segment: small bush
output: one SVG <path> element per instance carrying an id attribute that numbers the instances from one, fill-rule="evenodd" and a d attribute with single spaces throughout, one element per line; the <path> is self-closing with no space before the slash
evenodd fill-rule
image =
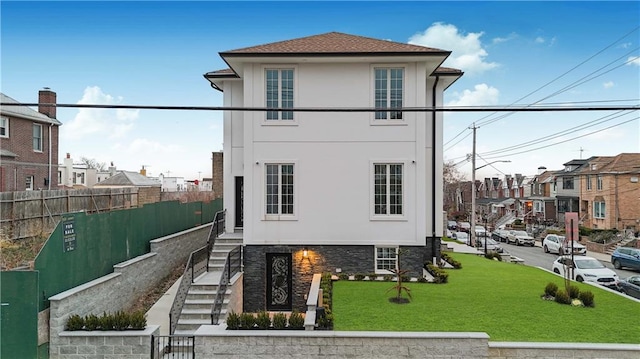
<path id="1" fill-rule="evenodd" d="M 373 273 L 368 273 L 367 275 L 369 278 L 369 280 L 374 280 L 376 279 L 378 275 L 376 273 L 372 272 Z"/>
<path id="2" fill-rule="evenodd" d="M 85 324 L 84 318 L 78 315 L 71 315 L 68 320 L 66 325 L 65 330 L 72 331 L 82 330 Z"/>
<path id="3" fill-rule="evenodd" d="M 128 329 L 130 326 L 130 316 L 126 313 L 121 311 L 117 311 L 113 316 L 113 320 L 112 321 L 113 325 L 113 329 L 120 331 Z"/>
<path id="4" fill-rule="evenodd" d="M 342 280 L 347 280 L 349 279 L 349 275 L 345 273 L 340 273 L 338 276 L 339 279 Z"/>
<path id="5" fill-rule="evenodd" d="M 354 275 L 354 279 L 357 281 L 362 281 L 364 279 L 365 275 L 361 273 L 358 273 Z"/>
<path id="6" fill-rule="evenodd" d="M 253 329 L 255 325 L 255 318 L 253 314 L 251 313 L 244 313 L 240 314 L 240 319 L 241 327 L 244 329 Z"/>
<path id="7" fill-rule="evenodd" d="M 240 319 L 240 315 L 233 311 L 227 315 L 226 321 L 226 325 L 228 330 L 235 330 L 239 329 L 241 323 Z"/>
<path id="8" fill-rule="evenodd" d="M 556 294 L 558 290 L 558 286 L 554 283 L 551 282 L 547 284 L 544 291 L 545 295 L 553 297 L 555 297 Z"/>
<path id="9" fill-rule="evenodd" d="M 393 279 L 393 275 L 387 274 L 383 276 L 383 280 L 386 281 L 391 281 Z"/>
<path id="10" fill-rule="evenodd" d="M 495 259 L 499 261 L 502 261 L 502 257 L 500 254 L 500 253 L 493 251 L 489 251 L 483 256 L 488 259 Z"/>
<path id="11" fill-rule="evenodd" d="M 287 319 L 285 314 L 283 313 L 275 313 L 273 317 L 273 327 L 276 329 L 285 329 L 287 324 Z"/>
<path id="12" fill-rule="evenodd" d="M 269 315 L 270 314 L 265 311 L 261 311 L 257 314 L 256 319 L 256 323 L 259 329 L 267 329 L 269 328 L 271 324 L 271 320 Z"/>
<path id="13" fill-rule="evenodd" d="M 580 291 L 580 290 L 577 286 L 573 285 L 570 285 L 568 288 L 568 294 L 571 299 L 575 299 L 579 297 Z"/>
<path id="14" fill-rule="evenodd" d="M 444 270 L 430 263 L 429 262 L 426 266 L 426 270 L 434 277 L 434 279 L 433 283 L 441 284 L 442 283 L 447 283 L 448 281 L 448 273 Z"/>
<path id="15" fill-rule="evenodd" d="M 563 304 L 569 304 L 571 303 L 571 299 L 565 290 L 561 289 L 559 289 L 556 293 L 555 297 L 555 301 L 558 303 Z"/>
<path id="16" fill-rule="evenodd" d="M 130 321 L 131 329 L 136 330 L 143 330 L 145 329 L 147 325 L 147 321 L 145 312 L 141 310 L 134 312 L 131 314 Z"/>
<path id="17" fill-rule="evenodd" d="M 421 276 L 421 277 L 418 278 L 418 282 L 421 283 L 427 283 L 428 281 L 427 279 Z"/>
<path id="18" fill-rule="evenodd" d="M 580 292 L 579 297 L 579 298 L 582 302 L 584 306 L 589 307 L 593 307 L 595 306 L 593 293 L 589 291 L 583 291 L 585 292 Z"/>
<path id="19" fill-rule="evenodd" d="M 99 318 L 100 328 L 101 330 L 106 331 L 114 330 L 114 317 L 104 312 L 102 316 Z"/>
<path id="20" fill-rule="evenodd" d="M 304 318 L 300 312 L 296 310 L 293 310 L 289 318 L 289 326 L 294 329 L 300 329 L 304 328 Z"/>
<path id="21" fill-rule="evenodd" d="M 97 330 L 100 326 L 100 319 L 94 314 L 90 314 L 85 317 L 85 328 L 90 331 Z"/>

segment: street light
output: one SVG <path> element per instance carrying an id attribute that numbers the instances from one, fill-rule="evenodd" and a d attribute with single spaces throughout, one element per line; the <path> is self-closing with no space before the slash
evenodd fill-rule
<path id="1" fill-rule="evenodd" d="M 476 194 L 476 187 L 475 183 L 476 177 L 476 171 L 492 164 L 501 162 L 506 163 L 512 162 L 509 160 L 499 160 L 493 161 L 479 167 L 475 167 L 475 151 L 472 158 L 472 185 L 471 189 L 472 193 L 472 198 L 471 221 L 471 227 L 469 235 L 470 237 L 470 242 L 472 245 L 475 244 L 475 239 L 476 205 L 476 200 L 475 202 Z M 475 150 L 475 145 L 473 149 Z"/>

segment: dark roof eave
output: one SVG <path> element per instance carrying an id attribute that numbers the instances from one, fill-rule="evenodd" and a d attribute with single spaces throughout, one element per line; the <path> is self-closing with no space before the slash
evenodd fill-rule
<path id="1" fill-rule="evenodd" d="M 452 53 L 449 51 L 441 51 L 421 52 L 413 51 L 387 52 L 374 51 L 370 52 L 263 52 L 240 53 L 230 52 L 220 52 L 219 54 L 222 58 L 229 57 L 249 58 L 254 57 L 353 57 L 372 56 L 377 57 L 400 56 L 415 56 L 419 57 L 432 56 L 448 56 Z"/>

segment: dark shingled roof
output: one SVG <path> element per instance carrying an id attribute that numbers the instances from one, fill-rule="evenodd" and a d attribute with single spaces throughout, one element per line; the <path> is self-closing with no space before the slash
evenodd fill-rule
<path id="1" fill-rule="evenodd" d="M 106 179 L 103 181 L 96 184 L 95 186 L 124 186 L 147 187 L 161 187 L 161 183 L 155 180 L 151 179 L 136 172 L 125 171 L 121 171 L 115 175 Z"/>
<path id="2" fill-rule="evenodd" d="M 371 38 L 335 32 L 328 33 L 249 47 L 222 52 L 219 54 L 222 56 L 232 55 L 289 54 L 338 54 L 342 55 L 353 54 L 410 54 L 423 55 L 432 53 L 437 54 L 449 54 L 450 51 L 409 44 Z"/>

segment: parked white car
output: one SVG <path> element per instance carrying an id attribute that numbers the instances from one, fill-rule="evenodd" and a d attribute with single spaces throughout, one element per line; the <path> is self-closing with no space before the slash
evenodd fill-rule
<path id="1" fill-rule="evenodd" d="M 571 241 L 566 240 L 565 236 L 561 236 L 554 234 L 548 234 L 543 240 L 542 245 L 544 253 L 556 253 L 559 255 L 566 255 L 571 253 L 571 246 L 573 249 L 573 253 L 580 255 L 586 255 L 587 251 L 585 246 L 573 240 L 573 246 L 572 246 Z"/>
<path id="2" fill-rule="evenodd" d="M 535 244 L 535 239 L 529 235 L 526 231 L 518 230 L 511 230 L 507 235 L 507 243 L 513 243 L 519 246 L 522 245 L 529 245 L 533 247 Z"/>
<path id="3" fill-rule="evenodd" d="M 466 244 L 468 244 L 469 240 L 469 234 L 465 232 L 454 232 L 453 234 L 456 241 Z"/>
<path id="4" fill-rule="evenodd" d="M 570 271 L 572 266 L 574 269 L 574 279 L 579 282 L 591 282 L 606 286 L 616 287 L 619 279 L 617 273 L 606 267 L 595 258 L 586 256 L 574 256 L 573 263 L 571 256 L 563 255 L 565 256 L 559 256 L 553 263 L 552 268 L 553 272 L 564 277 L 565 271 Z"/>
<path id="5" fill-rule="evenodd" d="M 475 233 L 476 237 L 485 237 L 487 236 L 487 232 L 484 226 L 480 225 L 476 225 L 475 228 Z"/>

